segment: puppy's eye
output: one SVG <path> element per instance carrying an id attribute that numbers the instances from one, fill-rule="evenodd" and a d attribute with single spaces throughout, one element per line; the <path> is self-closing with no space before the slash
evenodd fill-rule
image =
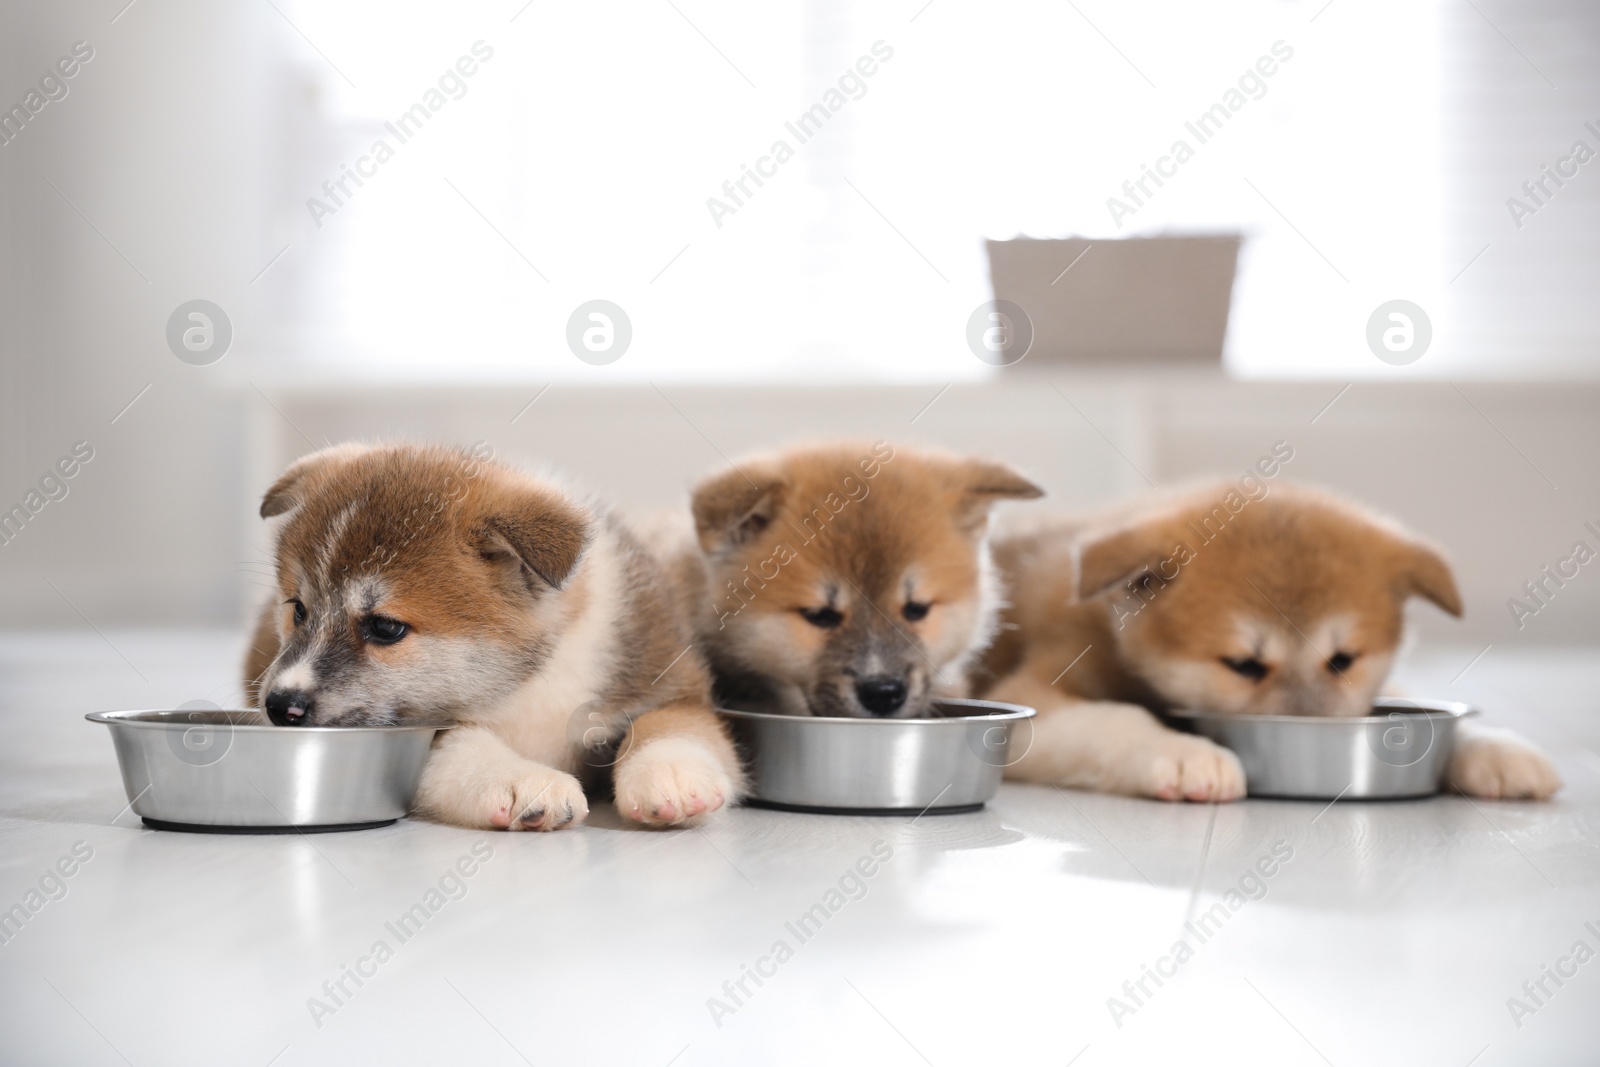
<path id="1" fill-rule="evenodd" d="M 1327 669 L 1337 675 L 1342 674 L 1352 666 L 1359 653 L 1350 653 L 1339 651 L 1329 658 L 1327 662 Z"/>
<path id="2" fill-rule="evenodd" d="M 929 613 L 932 607 L 931 603 L 907 601 L 902 609 L 902 615 L 908 621 L 915 622 L 924 619 Z"/>
<path id="3" fill-rule="evenodd" d="M 372 615 L 363 620 L 363 636 L 368 642 L 384 645 L 393 644 L 401 640 L 410 631 L 407 624 L 385 616 Z"/>
<path id="4" fill-rule="evenodd" d="M 825 629 L 837 628 L 843 620 L 843 614 L 831 607 L 822 607 L 813 609 L 799 608 L 799 614 L 809 623 L 814 626 Z"/>
<path id="5" fill-rule="evenodd" d="M 293 621 L 296 626 L 304 623 L 308 616 L 307 610 L 302 602 L 298 599 L 292 599 L 286 603 L 293 604 Z"/>
<path id="6" fill-rule="evenodd" d="M 1255 657 L 1241 658 L 1221 657 L 1221 662 L 1232 671 L 1255 682 L 1260 682 L 1267 674 L 1270 668 Z"/>

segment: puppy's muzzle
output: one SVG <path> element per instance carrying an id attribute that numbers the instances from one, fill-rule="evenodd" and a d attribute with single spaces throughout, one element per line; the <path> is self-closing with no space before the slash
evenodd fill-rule
<path id="1" fill-rule="evenodd" d="M 308 724 L 315 710 L 315 702 L 311 695 L 299 690 L 275 690 L 269 693 L 265 701 L 265 708 L 269 719 L 273 724 L 281 726 L 298 726 Z"/>
<path id="2" fill-rule="evenodd" d="M 908 694 L 908 688 L 905 682 L 899 679 L 879 676 L 862 679 L 855 684 L 856 697 L 863 709 L 873 716 L 886 717 L 892 715 L 904 705 Z"/>

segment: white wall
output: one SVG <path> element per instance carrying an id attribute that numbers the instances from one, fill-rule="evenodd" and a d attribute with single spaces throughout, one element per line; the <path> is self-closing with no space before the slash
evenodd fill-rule
<path id="1" fill-rule="evenodd" d="M 166 318 L 179 303 L 200 296 L 228 306 L 240 331 L 254 323 L 251 279 L 272 253 L 260 210 L 275 134 L 266 105 L 265 55 L 257 45 L 276 17 L 265 4 L 233 9 L 197 2 L 135 4 L 113 23 L 121 4 L 5 4 L 0 13 L 0 100 L 7 108 L 80 39 L 95 49 L 62 100 L 48 104 L 13 142 L 0 147 L 0 508 L 18 503 L 75 441 L 88 440 L 96 457 L 73 479 L 66 499 L 47 504 L 12 543 L 0 545 L 0 588 L 5 626 L 217 619 L 235 614 L 235 545 L 217 516 L 230 513 L 242 460 L 233 402 L 208 383 L 207 370 L 179 362 L 164 344 Z M 113 424 L 114 417 L 148 385 L 141 400 Z"/>

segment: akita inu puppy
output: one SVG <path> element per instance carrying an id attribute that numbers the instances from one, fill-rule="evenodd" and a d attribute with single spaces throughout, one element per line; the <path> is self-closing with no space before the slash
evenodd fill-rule
<path id="1" fill-rule="evenodd" d="M 805 716 L 911 717 L 927 714 L 930 698 L 968 695 L 967 669 L 994 635 L 1002 595 L 985 539 L 990 509 L 998 500 L 1038 497 L 1043 491 L 1017 473 L 996 463 L 879 443 L 812 446 L 748 460 L 699 484 L 693 493 L 692 510 L 700 552 L 691 562 L 702 584 L 698 628 L 721 698 L 734 705 Z"/>
<path id="2" fill-rule="evenodd" d="M 245 668 L 247 685 L 275 724 L 293 727 L 449 721 L 428 758 L 415 807 L 421 815 L 464 827 L 548 831 L 582 822 L 589 810 L 578 774 L 611 765 L 617 807 L 624 817 L 652 826 L 693 821 L 741 797 L 741 771 L 733 748 L 711 706 L 709 674 L 694 645 L 684 594 L 624 526 L 600 509 L 481 455 L 436 446 L 348 444 L 321 451 L 295 462 L 265 495 L 262 517 L 287 516 L 277 536 L 278 599 L 264 611 Z"/>
<path id="3" fill-rule="evenodd" d="M 1450 568 L 1439 551 L 1399 528 L 1325 492 L 1288 485 L 1273 488 L 1249 474 L 1245 481 L 1160 497 L 1098 520 L 1035 519 L 996 539 L 996 555 L 1013 595 L 1005 629 L 986 659 L 986 697 L 1037 707 L 1033 744 L 1007 774 L 1016 779 L 1171 800 L 1231 800 L 1245 795 L 1246 781 L 1236 756 L 1207 739 L 1166 728 L 1152 712 L 1183 708 L 1247 715 L 1365 716 L 1388 676 L 1402 637 L 1402 606 L 1416 595 L 1459 617 L 1463 606 Z M 1482 797 L 1547 798 L 1561 787 L 1556 769 L 1536 747 L 1508 731 L 1484 727 L 1463 721 L 1447 777 L 1450 787 Z"/>

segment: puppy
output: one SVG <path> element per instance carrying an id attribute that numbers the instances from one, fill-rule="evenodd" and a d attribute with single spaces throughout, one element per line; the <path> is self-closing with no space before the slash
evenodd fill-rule
<path id="1" fill-rule="evenodd" d="M 931 698 L 967 695 L 967 670 L 995 633 L 1001 592 L 985 541 L 990 508 L 999 500 L 1039 497 L 1042 490 L 1008 468 L 991 462 L 894 447 L 881 441 L 869 446 L 842 444 L 806 447 L 752 459 L 703 481 L 693 492 L 692 511 L 700 551 L 690 563 L 703 589 L 698 633 L 715 673 L 719 697 L 732 704 L 803 716 L 908 717 L 926 714 Z"/>
<path id="2" fill-rule="evenodd" d="M 611 766 L 617 807 L 624 817 L 653 827 L 694 821 L 740 798 L 742 776 L 733 748 L 711 708 L 709 674 L 696 650 L 683 594 L 625 527 L 598 508 L 578 503 L 553 487 L 490 460 L 485 453 L 424 446 L 348 444 L 296 461 L 265 494 L 262 517 L 287 516 L 276 538 L 279 598 L 264 610 L 245 669 L 247 684 L 274 724 L 337 726 L 447 721 L 426 764 L 415 807 L 418 813 L 441 822 L 481 829 L 553 830 L 583 822 L 588 808 L 578 773 L 597 780 Z"/>
<path id="3" fill-rule="evenodd" d="M 1251 480 L 1167 496 L 1097 522 L 1046 520 L 999 538 L 995 554 L 1015 595 L 1006 630 L 986 659 L 987 697 L 1037 707 L 1033 745 L 1007 774 L 1016 779 L 1171 800 L 1231 800 L 1245 795 L 1245 777 L 1236 756 L 1206 739 L 1166 728 L 1152 712 L 1188 707 L 1241 715 L 1367 716 L 1392 666 L 1402 635 L 1402 606 L 1416 595 L 1459 617 L 1463 605 L 1449 566 L 1436 549 L 1349 503 L 1310 489 Z M 1540 751 L 1514 734 L 1462 722 L 1447 784 L 1463 792 L 1482 797 L 1548 798 L 1561 787 L 1556 770 Z"/>

